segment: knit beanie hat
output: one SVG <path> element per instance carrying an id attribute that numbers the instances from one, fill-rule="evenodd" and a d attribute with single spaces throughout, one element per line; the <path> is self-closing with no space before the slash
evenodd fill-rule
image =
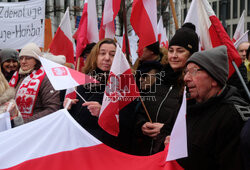
<path id="1" fill-rule="evenodd" d="M 156 42 L 145 47 L 148 49 L 154 53 L 154 54 L 159 55 L 160 54 L 160 50 L 159 41 Z"/>
<path id="2" fill-rule="evenodd" d="M 194 25 L 191 23 L 185 23 L 181 28 L 177 30 L 175 34 L 170 41 L 169 46 L 170 47 L 174 45 L 180 46 L 188 50 L 192 55 L 195 52 L 197 52 L 199 47 L 199 40 L 198 36 L 195 31 L 196 30 L 195 25 Z"/>
<path id="3" fill-rule="evenodd" d="M 220 85 L 224 86 L 227 80 L 229 71 L 228 57 L 227 52 L 227 47 L 224 45 L 220 46 L 218 46 L 218 47 L 203 51 L 194 53 L 187 61 L 186 65 L 191 62 L 196 64 L 203 68 L 207 73 L 217 81 Z"/>
<path id="4" fill-rule="evenodd" d="M 18 62 L 18 58 L 19 54 L 16 50 L 8 48 L 1 50 L 0 53 L 0 58 L 1 64 L 8 60 L 14 60 Z"/>
<path id="5" fill-rule="evenodd" d="M 64 65 L 66 62 L 66 57 L 63 55 L 54 55 L 51 53 L 44 53 L 43 56 L 45 58 L 59 64 Z"/>
<path id="6" fill-rule="evenodd" d="M 87 44 L 85 48 L 80 56 L 83 57 L 84 57 L 85 54 L 89 54 L 90 53 L 92 49 L 96 44 L 94 41 L 93 43 Z"/>
<path id="7" fill-rule="evenodd" d="M 40 61 L 37 55 L 42 56 L 42 54 L 40 48 L 34 43 L 29 43 L 27 44 L 22 48 L 20 52 L 19 57 L 23 56 L 27 56 L 32 57 L 38 60 L 39 61 Z"/>

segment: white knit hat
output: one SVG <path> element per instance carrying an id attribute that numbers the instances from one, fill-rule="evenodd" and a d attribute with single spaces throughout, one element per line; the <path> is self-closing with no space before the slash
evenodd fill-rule
<path id="1" fill-rule="evenodd" d="M 34 43 L 29 43 L 27 44 L 22 48 L 20 52 L 19 57 L 23 56 L 27 56 L 32 57 L 38 60 L 39 61 L 40 61 L 37 55 L 42 56 L 42 54 L 40 48 Z"/>
<path id="2" fill-rule="evenodd" d="M 63 55 L 54 55 L 50 53 L 44 53 L 43 56 L 45 58 L 52 61 L 57 63 L 63 65 L 66 63 L 66 57 Z"/>

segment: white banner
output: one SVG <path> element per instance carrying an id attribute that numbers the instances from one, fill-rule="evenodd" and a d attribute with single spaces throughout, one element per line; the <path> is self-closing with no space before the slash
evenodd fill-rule
<path id="1" fill-rule="evenodd" d="M 45 11 L 45 0 L 34 0 L 30 1 L 22 2 L 0 3 L 0 49 L 7 48 L 21 49 L 25 45 L 30 42 L 35 42 L 38 46 L 43 47 L 44 45 L 44 33 Z"/>
<path id="2" fill-rule="evenodd" d="M 7 130 L 11 128 L 10 116 L 9 112 L 4 112 L 6 113 L 1 113 L 0 116 L 0 132 Z"/>

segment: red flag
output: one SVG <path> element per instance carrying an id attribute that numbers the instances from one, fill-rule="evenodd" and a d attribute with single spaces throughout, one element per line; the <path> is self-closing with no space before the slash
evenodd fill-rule
<path id="1" fill-rule="evenodd" d="M 125 55 L 126 53 L 126 42 L 125 33 L 123 34 L 123 38 L 122 51 Z M 129 53 L 131 54 L 130 50 L 129 39 L 128 40 L 128 45 Z"/>
<path id="2" fill-rule="evenodd" d="M 67 9 L 64 16 L 61 21 L 61 22 L 53 39 L 49 47 L 49 50 L 52 54 L 57 55 L 64 55 L 66 58 L 66 62 L 70 63 L 74 63 L 74 52 L 72 40 L 72 36 L 70 19 L 69 14 L 69 10 L 67 7 Z"/>
<path id="3" fill-rule="evenodd" d="M 109 78 L 107 83 L 103 100 L 98 122 L 101 127 L 106 131 L 112 135 L 117 136 L 119 133 L 119 111 L 136 98 L 139 97 L 140 94 L 138 90 L 131 70 L 128 62 L 121 50 L 119 46 L 117 46 L 115 55 L 111 68 Z"/>
<path id="4" fill-rule="evenodd" d="M 141 55 L 143 48 L 147 46 L 156 42 L 157 40 L 157 17 L 156 0 L 134 0 L 133 2 L 131 16 L 130 21 L 133 28 L 139 38 L 139 45 L 138 50 Z"/>
<path id="5" fill-rule="evenodd" d="M 76 62 L 80 56 L 85 48 L 87 44 L 94 42 L 98 42 L 99 40 L 98 33 L 97 18 L 96 9 L 96 5 L 95 1 L 91 0 L 89 2 L 86 0 L 85 1 L 85 2 L 83 10 L 82 15 L 77 32 L 75 33 L 74 37 L 77 41 L 76 54 Z"/>
<path id="6" fill-rule="evenodd" d="M 65 109 L 63 109 L 39 119 L 7 131 L 0 133 L 0 148 L 1 152 L 0 157 L 0 170 L 34 170 L 32 169 L 40 170 L 80 170 L 84 169 L 89 170 L 146 170 L 183 170 L 177 162 L 175 161 L 166 162 L 165 160 L 168 150 L 156 154 L 151 156 L 136 156 L 123 153 L 113 149 L 105 145 L 90 134 L 77 123 Z"/>
<path id="7" fill-rule="evenodd" d="M 119 11 L 120 7 L 121 0 L 105 0 L 104 9 L 101 24 L 99 34 L 99 38 L 100 40 L 104 38 L 111 38 L 113 39 L 115 35 L 115 27 L 114 22 L 115 18 Z"/>
<path id="8" fill-rule="evenodd" d="M 238 67 L 242 62 L 242 61 L 233 43 L 228 35 L 225 30 L 220 21 L 216 16 L 210 5 L 207 0 L 192 0 L 191 5 L 187 15 L 186 18 L 185 22 L 189 22 L 193 23 L 196 27 L 196 31 L 200 38 L 200 42 L 201 48 L 205 50 L 208 49 L 222 45 L 226 45 L 229 59 L 229 78 L 235 71 L 235 70 L 232 64 L 232 60 L 233 61 L 237 64 Z"/>
<path id="9" fill-rule="evenodd" d="M 65 94 L 65 98 L 76 99 L 76 93 L 74 89 L 75 88 L 71 88 L 67 89 Z"/>

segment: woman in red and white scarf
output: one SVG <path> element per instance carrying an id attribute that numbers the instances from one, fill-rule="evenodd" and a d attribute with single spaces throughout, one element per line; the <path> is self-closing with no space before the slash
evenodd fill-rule
<path id="1" fill-rule="evenodd" d="M 20 59 L 20 67 L 19 71 L 15 72 L 12 78 L 9 83 L 11 86 L 16 88 L 16 95 L 15 99 L 18 107 L 23 117 L 25 123 L 29 122 L 54 112 L 60 109 L 59 91 L 55 91 L 50 82 L 41 64 L 37 55 L 41 56 L 41 50 L 37 45 L 33 43 L 29 43 L 22 48 L 19 55 Z"/>

